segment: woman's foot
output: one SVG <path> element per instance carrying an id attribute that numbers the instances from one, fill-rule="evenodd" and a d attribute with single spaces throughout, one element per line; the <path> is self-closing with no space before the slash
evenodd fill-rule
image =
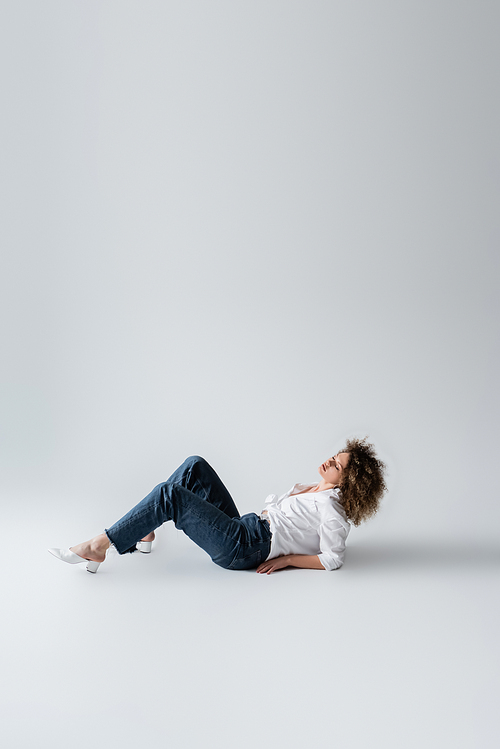
<path id="1" fill-rule="evenodd" d="M 143 542 L 152 542 L 155 538 L 155 533 L 154 531 L 152 532 L 140 540 Z"/>
<path id="2" fill-rule="evenodd" d="M 85 559 L 101 563 L 105 560 L 107 550 L 111 543 L 106 534 L 101 534 L 89 540 L 69 548 L 70 551 Z"/>

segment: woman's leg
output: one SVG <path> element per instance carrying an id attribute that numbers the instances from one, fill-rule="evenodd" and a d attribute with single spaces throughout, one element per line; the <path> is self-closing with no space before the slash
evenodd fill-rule
<path id="1" fill-rule="evenodd" d="M 83 557 L 102 561 L 110 541 L 114 543 L 118 551 L 122 554 L 134 547 L 136 542 L 168 520 L 173 520 L 177 528 L 183 530 L 193 541 L 210 555 L 213 561 L 221 566 L 239 569 L 255 567 L 268 556 L 270 545 L 270 530 L 253 512 L 241 518 L 232 498 L 216 473 L 203 458 L 193 456 L 177 469 L 168 480 L 154 488 L 152 492 L 103 534 L 86 543 L 72 548 L 74 552 Z"/>
<path id="2" fill-rule="evenodd" d="M 172 474 L 168 481 L 177 483 L 188 488 L 202 498 L 218 507 L 230 517 L 240 517 L 239 512 L 230 494 L 218 475 L 205 459 L 199 456 L 191 456 Z M 139 540 L 150 542 L 156 538 L 154 530 Z M 132 547 L 123 553 L 136 551 L 136 542 Z"/>
<path id="3" fill-rule="evenodd" d="M 202 457 L 192 455 L 166 481 L 158 485 L 141 501 L 105 532 L 121 554 L 134 549 L 137 541 L 145 537 L 166 521 L 172 519 L 177 523 L 173 506 L 167 506 L 164 502 L 178 496 L 171 493 L 174 488 L 183 489 L 188 492 L 189 500 L 185 500 L 184 512 L 188 511 L 190 503 L 200 502 L 204 505 L 208 504 L 228 518 L 239 518 L 239 513 L 228 491 L 214 470 Z"/>
<path id="4" fill-rule="evenodd" d="M 207 502 L 218 508 L 229 517 L 238 519 L 239 513 L 233 500 L 227 489 L 213 468 L 201 456 L 191 456 L 173 473 L 165 483 L 177 484 L 188 489 Z M 156 521 L 153 516 L 143 512 L 154 498 L 157 491 L 164 484 L 160 484 L 143 500 L 118 521 L 110 530 L 121 524 L 122 528 L 126 522 L 131 529 L 137 516 L 141 515 L 141 528 L 145 528 L 138 537 L 134 532 L 134 541 L 130 544 L 130 548 L 126 548 L 121 545 L 116 547 L 121 554 L 135 550 L 137 541 L 142 540 L 154 540 L 154 530 L 163 523 Z M 110 540 L 107 532 L 70 548 L 75 553 L 90 560 L 102 562 L 105 558 L 105 554 L 110 545 Z"/>
<path id="5" fill-rule="evenodd" d="M 268 525 L 254 513 L 239 517 L 231 517 L 213 503 L 209 502 L 177 482 L 168 480 L 158 486 L 143 500 L 120 520 L 106 531 L 109 540 L 113 542 L 120 553 L 125 553 L 129 547 L 151 527 L 157 527 L 168 520 L 173 520 L 177 528 L 181 530 L 199 546 L 207 552 L 215 563 L 225 568 L 244 569 L 256 566 L 267 557 L 270 549 L 270 531 Z"/>
<path id="6" fill-rule="evenodd" d="M 230 518 L 240 518 L 239 513 L 233 500 L 228 491 L 215 471 L 204 459 L 198 456 L 191 456 L 171 475 L 167 481 L 155 487 L 148 495 L 117 522 L 106 531 L 107 536 L 115 545 L 120 554 L 135 550 L 136 542 L 151 535 L 154 530 L 167 520 L 172 519 L 168 513 L 164 516 L 159 510 L 161 493 L 164 488 L 176 486 L 184 488 L 201 500 L 213 506 Z"/>

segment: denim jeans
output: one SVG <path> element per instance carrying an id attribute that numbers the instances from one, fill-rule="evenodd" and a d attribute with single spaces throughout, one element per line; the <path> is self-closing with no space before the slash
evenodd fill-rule
<path id="1" fill-rule="evenodd" d="M 228 491 L 214 470 L 204 459 L 198 456 L 191 456 L 164 482 L 159 484 L 140 502 L 105 532 L 120 554 L 133 550 L 139 540 L 169 520 L 173 520 L 177 528 L 181 530 L 199 546 L 207 552 L 215 563 L 224 568 L 238 570 L 255 568 L 270 555 L 271 535 L 269 524 L 253 512 L 241 517 Z"/>

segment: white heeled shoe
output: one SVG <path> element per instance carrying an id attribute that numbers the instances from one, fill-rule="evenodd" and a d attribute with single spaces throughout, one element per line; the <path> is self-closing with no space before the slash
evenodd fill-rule
<path id="1" fill-rule="evenodd" d="M 71 564 L 87 563 L 87 572 L 96 573 L 101 563 L 83 558 L 68 549 L 51 548 L 47 550 L 53 555 L 62 561 Z"/>
<path id="2" fill-rule="evenodd" d="M 136 544 L 136 549 L 141 552 L 144 553 L 151 553 L 152 547 L 152 541 L 147 542 L 145 541 L 138 541 Z"/>

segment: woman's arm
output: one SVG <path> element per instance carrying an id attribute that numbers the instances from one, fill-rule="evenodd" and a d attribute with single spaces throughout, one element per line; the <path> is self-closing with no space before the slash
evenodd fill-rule
<path id="1" fill-rule="evenodd" d="M 289 555 L 285 555 L 270 559 L 262 563 L 256 570 L 256 572 L 269 574 L 273 571 L 290 566 L 302 568 L 317 569 L 324 570 L 325 568 L 320 561 L 318 555 L 306 555 L 293 554 Z"/>

